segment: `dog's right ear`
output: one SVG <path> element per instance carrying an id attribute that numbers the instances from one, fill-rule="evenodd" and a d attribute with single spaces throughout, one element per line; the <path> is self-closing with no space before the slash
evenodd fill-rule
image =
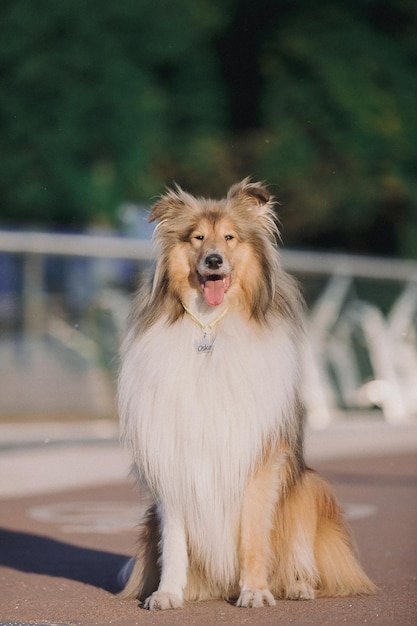
<path id="1" fill-rule="evenodd" d="M 148 221 L 152 222 L 156 220 L 162 220 L 177 217 L 180 212 L 191 205 L 195 202 L 195 198 L 189 194 L 183 191 L 179 185 L 175 185 L 175 189 L 168 189 L 153 206 L 149 215 Z"/>

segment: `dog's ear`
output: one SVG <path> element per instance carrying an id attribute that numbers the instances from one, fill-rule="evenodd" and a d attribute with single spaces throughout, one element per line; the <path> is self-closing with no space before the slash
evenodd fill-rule
<path id="1" fill-rule="evenodd" d="M 195 202 L 195 198 L 181 189 L 177 184 L 174 189 L 168 189 L 166 193 L 153 205 L 148 219 L 149 223 L 156 220 L 160 220 L 178 216 L 178 213 L 190 206 Z"/>
<path id="2" fill-rule="evenodd" d="M 230 204 L 232 209 L 237 211 L 244 215 L 246 219 L 254 222 L 263 229 L 274 243 L 280 240 L 279 223 L 278 217 L 274 209 L 276 202 L 274 198 L 263 184 L 259 182 L 251 182 L 250 178 L 245 178 L 240 182 L 232 186 L 229 191 L 227 196 L 227 200 Z"/>
<path id="3" fill-rule="evenodd" d="M 267 188 L 261 182 L 251 182 L 250 178 L 246 178 L 231 187 L 228 193 L 227 198 L 229 201 L 236 202 L 245 207 L 255 218 L 265 213 L 270 211 L 274 204 L 274 200 Z"/>

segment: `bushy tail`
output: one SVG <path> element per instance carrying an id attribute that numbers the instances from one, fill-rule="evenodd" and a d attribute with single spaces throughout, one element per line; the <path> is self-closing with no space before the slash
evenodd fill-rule
<path id="1" fill-rule="evenodd" d="M 364 572 L 356 556 L 356 550 L 348 527 L 344 520 L 342 510 L 330 485 L 321 476 L 308 469 L 297 484 L 292 486 L 277 507 L 275 524 L 272 535 L 271 590 L 275 596 L 291 599 L 310 599 L 324 596 L 337 597 L 375 593 L 377 589 Z M 122 599 L 135 598 L 142 600 L 152 594 L 158 587 L 161 575 L 159 561 L 160 531 L 156 509 L 153 505 L 148 511 L 140 528 L 136 557 L 124 566 L 119 576 L 125 586 L 118 596 Z M 194 581 L 192 566 L 189 571 L 190 579 L 190 588 L 187 594 L 190 598 L 222 597 L 221 593 L 202 589 L 209 584 L 207 580 L 202 581 L 198 575 Z"/>
<path id="2" fill-rule="evenodd" d="M 377 589 L 364 572 L 355 554 L 356 550 L 348 527 L 343 517 L 343 512 L 331 487 L 320 475 L 308 469 L 299 483 L 292 487 L 277 511 L 277 523 L 274 535 L 274 549 L 276 556 L 276 568 L 273 586 L 277 595 L 291 599 L 319 597 L 323 596 L 336 597 L 374 593 Z"/>
<path id="3" fill-rule="evenodd" d="M 342 510 L 330 486 L 327 482 L 313 472 L 312 478 L 316 483 L 318 494 L 318 502 L 319 514 L 314 551 L 320 580 L 320 586 L 317 595 L 335 597 L 376 593 L 377 588 L 364 572 L 358 560 L 356 547 L 350 530 L 344 518 Z"/>

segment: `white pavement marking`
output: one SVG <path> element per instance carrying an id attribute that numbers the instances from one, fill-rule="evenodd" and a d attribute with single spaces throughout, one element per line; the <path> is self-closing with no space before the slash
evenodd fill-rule
<path id="1" fill-rule="evenodd" d="M 122 531 L 130 531 L 137 526 L 147 507 L 146 502 L 141 504 L 119 501 L 88 501 L 70 502 L 42 505 L 30 508 L 28 513 L 31 518 L 44 523 L 59 525 L 62 531 L 69 533 L 118 533 Z"/>
<path id="2" fill-rule="evenodd" d="M 72 501 L 31 507 L 28 511 L 29 517 L 43 523 L 58 525 L 64 533 L 103 533 L 110 534 L 133 530 L 137 525 L 148 507 L 149 502 L 146 498 L 137 503 L 122 501 Z M 371 504 L 361 503 L 345 503 L 343 506 L 347 519 L 354 520 L 370 517 L 377 512 L 377 507 Z"/>
<path id="3" fill-rule="evenodd" d="M 65 447 L 48 447 L 23 450 L 3 451 L 0 455 L 0 497 L 7 498 L 15 498 L 25 496 L 31 496 L 83 487 L 126 482 L 130 469 L 129 455 L 117 445 L 107 445 L 103 446 L 91 445 Z"/>
<path id="4" fill-rule="evenodd" d="M 130 455 L 117 443 L 118 427 L 116 422 L 103 420 L 96 422 L 0 425 L 0 498 L 10 498 L 35 495 L 91 486 L 127 482 L 130 470 Z M 375 419 L 356 419 L 333 422 L 330 426 L 322 430 L 308 430 L 306 436 L 306 455 L 309 465 L 322 461 L 411 452 L 417 452 L 417 422 L 395 426 Z"/>
<path id="5" fill-rule="evenodd" d="M 370 517 L 376 513 L 379 509 L 375 505 L 364 503 L 342 503 L 343 508 L 345 512 L 347 519 L 354 520 Z"/>
<path id="6" fill-rule="evenodd" d="M 393 425 L 381 420 L 369 418 L 347 418 L 341 421 L 336 420 L 327 427 L 321 430 L 307 429 L 305 440 L 306 456 L 308 463 L 323 461 L 388 455 L 406 453 L 417 453 L 417 419 L 403 424 Z"/>

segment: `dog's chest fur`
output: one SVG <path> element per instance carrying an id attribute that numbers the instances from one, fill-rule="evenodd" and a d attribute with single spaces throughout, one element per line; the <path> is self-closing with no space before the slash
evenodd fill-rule
<path id="1" fill-rule="evenodd" d="M 273 328 L 261 330 L 238 314 L 228 313 L 213 330 L 216 338 L 212 353 L 202 354 L 195 348 L 204 333 L 188 315 L 170 326 L 162 319 L 136 340 L 128 336 L 120 378 L 122 427 L 126 441 L 133 450 L 140 474 L 151 489 L 155 497 L 165 507 L 174 508 L 185 521 L 190 542 L 194 550 L 203 550 L 213 563 L 227 563 L 226 553 L 235 542 L 231 540 L 237 526 L 244 487 L 264 448 L 273 436 L 292 428 L 284 421 L 294 414 L 291 410 L 298 381 L 297 349 L 292 340 L 287 323 L 277 322 Z M 236 553 L 230 553 L 229 570 L 235 567 Z M 218 558 L 219 551 L 223 551 L 223 558 Z"/>

